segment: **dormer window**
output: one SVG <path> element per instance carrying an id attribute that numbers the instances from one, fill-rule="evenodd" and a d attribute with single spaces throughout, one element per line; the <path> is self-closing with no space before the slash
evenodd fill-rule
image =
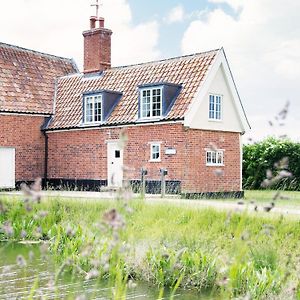
<path id="1" fill-rule="evenodd" d="M 96 95 L 88 95 L 84 97 L 84 109 L 85 107 L 84 114 L 84 122 L 87 123 L 98 123 L 102 122 L 103 118 L 102 117 L 102 96 L 103 95 L 100 94 Z"/>
<path id="2" fill-rule="evenodd" d="M 141 90 L 141 118 L 150 118 L 161 117 L 162 115 L 162 88 L 160 87 L 156 87 L 154 88 L 146 88 Z"/>
<path id="3" fill-rule="evenodd" d="M 82 117 L 81 126 L 98 126 L 106 122 L 109 117 L 120 100 L 122 96 L 122 93 L 114 91 L 106 90 L 98 90 L 94 91 L 88 91 L 83 94 L 83 113 Z"/>
<path id="4" fill-rule="evenodd" d="M 177 84 L 165 82 L 159 82 L 157 83 L 152 83 L 141 85 L 139 87 L 139 110 L 138 117 L 140 122 L 146 122 L 150 119 L 159 120 L 167 115 L 171 109 L 177 98 L 179 94 L 182 87 Z"/>

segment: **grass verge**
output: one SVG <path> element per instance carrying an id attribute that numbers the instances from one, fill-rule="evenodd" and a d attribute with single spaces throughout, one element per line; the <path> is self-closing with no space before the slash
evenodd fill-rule
<path id="1" fill-rule="evenodd" d="M 246 212 L 223 212 L 212 209 L 202 209 L 183 207 L 176 207 L 171 204 L 162 204 L 150 205 L 138 200 L 130 201 L 130 208 L 121 201 L 82 201 L 50 199 L 39 204 L 35 203 L 30 206 L 19 199 L 3 198 L 0 219 L 0 241 L 49 240 L 50 250 L 60 266 L 57 276 L 62 272 L 77 272 L 88 278 L 101 277 L 120 287 L 116 290 L 121 294 L 126 294 L 126 284 L 130 281 L 145 281 L 162 287 L 194 289 L 202 292 L 208 291 L 225 299 L 248 295 L 252 299 L 277 298 L 294 299 L 299 293 L 299 270 L 300 266 L 298 250 L 300 246 L 300 221 L 283 217 L 275 218 L 250 215 Z M 113 207 L 118 212 L 118 218 L 114 218 L 111 214 Z"/>

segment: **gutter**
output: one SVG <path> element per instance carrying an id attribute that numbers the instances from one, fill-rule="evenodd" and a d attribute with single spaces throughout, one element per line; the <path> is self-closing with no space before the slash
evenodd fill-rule
<path id="1" fill-rule="evenodd" d="M 136 126 L 154 125 L 159 124 L 165 124 L 181 122 L 185 119 L 180 117 L 181 118 L 175 118 L 163 120 L 153 121 L 137 122 L 133 122 L 113 123 L 104 124 L 85 126 L 75 126 L 63 128 L 46 128 L 49 126 L 42 128 L 42 131 L 51 132 L 63 131 L 67 131 L 97 129 L 125 127 Z"/>

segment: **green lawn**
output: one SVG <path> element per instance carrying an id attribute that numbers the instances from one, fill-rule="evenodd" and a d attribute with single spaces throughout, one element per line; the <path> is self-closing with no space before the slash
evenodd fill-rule
<path id="1" fill-rule="evenodd" d="M 13 235 L 0 233 L 0 240 L 18 241 L 22 239 L 45 239 L 50 241 L 51 252 L 62 265 L 67 260 L 72 262 L 67 269 L 79 270 L 88 273 L 95 267 L 94 261 L 98 260 L 97 267 L 101 277 L 118 283 L 126 281 L 127 276 L 136 281 L 145 281 L 157 286 L 180 287 L 202 291 L 207 290 L 223 299 L 248 295 L 253 299 L 284 299 L 294 299 L 299 288 L 299 273 L 300 265 L 298 251 L 300 247 L 300 221 L 286 217 L 270 218 L 268 214 L 262 215 L 195 208 L 162 203 L 153 205 L 137 200 L 130 201 L 130 209 L 121 201 L 96 201 L 49 199 L 32 205 L 33 211 L 27 211 L 20 199 L 2 198 L 6 212 L 0 215 L 0 224 L 10 223 L 13 229 Z M 126 223 L 125 227 L 116 231 L 111 229 L 107 222 L 111 217 L 110 213 L 103 218 L 103 214 L 115 207 Z M 246 200 L 259 197 L 260 201 L 268 201 L 273 192 L 246 191 Z M 294 196 L 293 201 L 297 201 L 298 193 L 287 193 Z M 47 211 L 47 215 L 40 213 Z"/>

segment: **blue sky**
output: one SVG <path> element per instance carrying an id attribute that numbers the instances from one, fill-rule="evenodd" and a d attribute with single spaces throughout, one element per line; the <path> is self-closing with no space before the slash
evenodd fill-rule
<path id="1" fill-rule="evenodd" d="M 149 1 L 134 0 L 102 0 L 101 14 L 106 18 L 106 26 L 113 30 L 112 62 L 114 66 L 132 64 L 188 54 L 224 47 L 236 82 L 250 122 L 253 129 L 247 134 L 255 139 L 260 139 L 268 135 L 277 135 L 287 134 L 294 139 L 300 140 L 300 91 L 299 87 L 300 77 L 300 1 L 292 0 L 156 0 Z M 89 28 L 89 16 L 94 13 L 90 0 L 2 0 L 0 4 L 0 41 L 74 59 L 82 70 L 83 52 L 83 44 L 82 31 Z M 290 110 L 285 126 L 269 126 L 269 121 L 274 121 L 275 116 L 284 106 L 287 100 L 291 101 Z"/>

